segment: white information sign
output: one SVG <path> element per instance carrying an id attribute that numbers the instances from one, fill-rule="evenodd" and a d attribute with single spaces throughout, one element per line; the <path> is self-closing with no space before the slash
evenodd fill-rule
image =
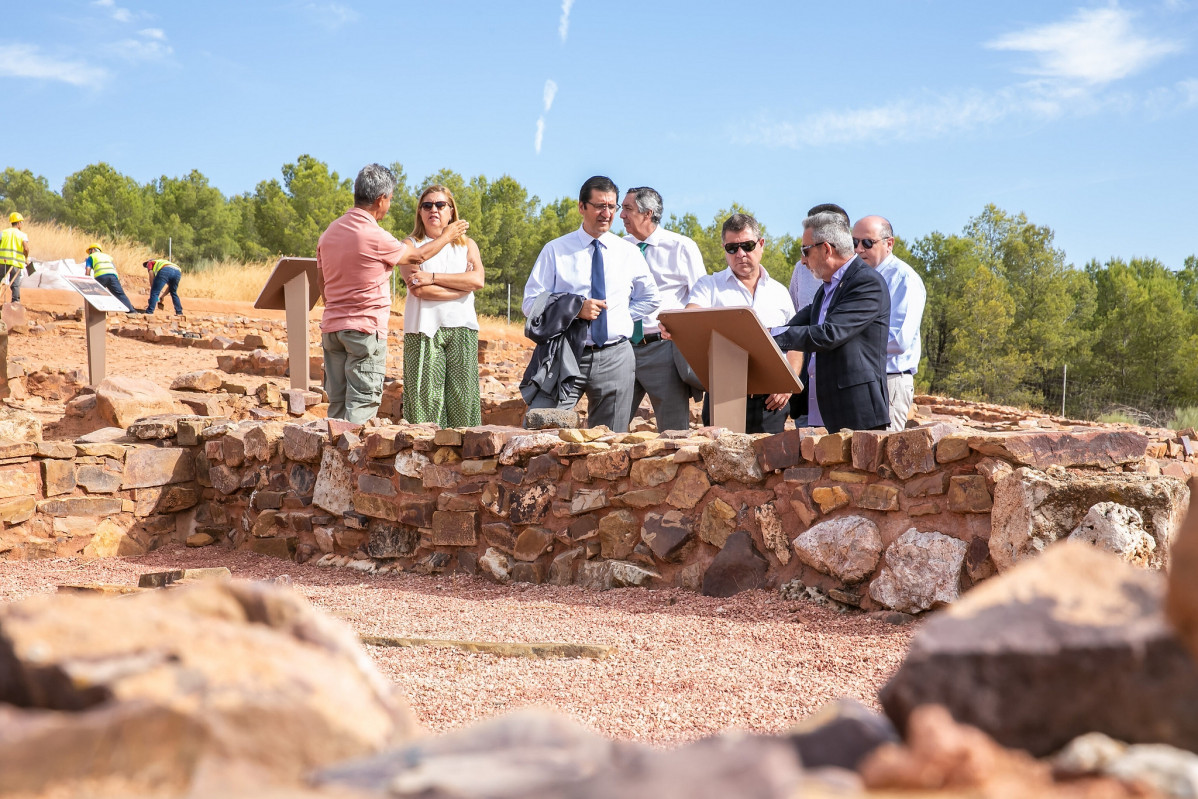
<path id="1" fill-rule="evenodd" d="M 124 304 L 116 298 L 93 277 L 65 275 L 61 278 L 85 298 L 87 303 L 97 310 L 108 312 L 124 312 L 128 310 Z"/>

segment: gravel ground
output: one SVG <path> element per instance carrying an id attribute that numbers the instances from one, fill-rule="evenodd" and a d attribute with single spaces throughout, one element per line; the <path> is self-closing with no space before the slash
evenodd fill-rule
<path id="1" fill-rule="evenodd" d="M 773 592 L 749 591 L 728 599 L 709 598 L 678 589 L 589 592 L 573 587 L 499 586 L 468 576 L 366 575 L 347 569 L 320 568 L 212 547 L 198 550 L 170 549 L 131 559 L 0 562 L 0 602 L 12 602 L 33 594 L 52 592 L 59 583 L 135 583 L 139 573 L 182 567 L 228 566 L 238 578 L 261 580 L 287 575 L 295 588 L 317 606 L 350 623 L 359 634 L 520 642 L 563 642 L 612 645 L 618 652 L 604 660 L 531 660 L 430 648 L 369 648 L 380 669 L 402 687 L 421 722 L 436 733 L 531 704 L 560 709 L 603 735 L 659 745 L 673 745 L 727 729 L 780 732 L 834 699 L 850 696 L 876 707 L 875 693 L 900 664 L 914 630 L 854 615 L 843 615 L 808 602 L 785 600 Z"/>

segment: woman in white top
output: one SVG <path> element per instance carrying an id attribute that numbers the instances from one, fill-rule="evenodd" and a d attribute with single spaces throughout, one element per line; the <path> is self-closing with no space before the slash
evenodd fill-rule
<path id="1" fill-rule="evenodd" d="M 408 288 L 404 311 L 404 380 L 403 417 L 411 423 L 435 422 L 442 427 L 481 426 L 478 360 L 478 325 L 473 293 L 484 285 L 484 270 L 477 244 L 464 235 L 418 266 L 402 266 L 403 277 Z M 439 236 L 447 226 L 458 219 L 456 204 L 449 189 L 441 185 L 430 185 L 420 195 L 412 240 L 416 246 Z"/>

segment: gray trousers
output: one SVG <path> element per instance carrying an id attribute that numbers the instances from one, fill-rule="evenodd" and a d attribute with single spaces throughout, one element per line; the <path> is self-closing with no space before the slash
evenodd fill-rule
<path id="1" fill-rule="evenodd" d="M 355 424 L 361 424 L 375 416 L 381 401 L 385 372 L 387 348 L 386 334 L 348 330 L 322 334 L 325 390 L 329 398 L 328 417 L 345 420 Z"/>
<path id="2" fill-rule="evenodd" d="M 672 341 L 660 340 L 633 347 L 636 361 L 636 378 L 632 395 L 631 414 L 635 413 L 645 395 L 649 396 L 656 418 L 658 431 L 689 429 L 691 387 L 680 377 L 676 364 L 676 346 Z"/>
<path id="3" fill-rule="evenodd" d="M 584 392 L 588 400 L 588 426 L 605 425 L 614 432 L 627 432 L 631 418 L 632 399 L 636 363 L 632 345 L 627 340 L 602 349 L 584 349 L 578 364 L 584 379 L 581 384 L 554 403 L 550 398 L 535 398 L 530 407 L 537 408 L 554 407 L 567 410 L 573 409 Z"/>

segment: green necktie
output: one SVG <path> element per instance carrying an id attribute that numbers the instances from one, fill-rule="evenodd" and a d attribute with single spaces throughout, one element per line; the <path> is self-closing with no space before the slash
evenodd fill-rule
<path id="1" fill-rule="evenodd" d="M 633 333 L 631 339 L 631 343 L 635 345 L 639 344 L 644 339 L 643 324 L 643 320 L 635 320 Z M 638 245 L 643 255 L 649 246 L 648 242 L 640 242 Z"/>

